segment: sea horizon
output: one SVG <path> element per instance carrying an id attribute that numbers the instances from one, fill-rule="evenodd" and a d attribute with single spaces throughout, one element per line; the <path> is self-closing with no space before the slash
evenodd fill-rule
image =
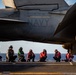
<path id="1" fill-rule="evenodd" d="M 48 55 L 47 53 L 47 57 L 46 61 L 55 61 L 53 58 L 54 54 L 53 53 L 49 53 Z M 0 53 L 0 56 L 2 56 L 2 61 L 6 61 L 6 53 Z M 39 58 L 40 54 L 39 53 L 35 53 L 35 61 L 38 61 L 40 57 Z M 65 59 L 65 55 L 67 55 L 63 53 L 62 55 L 61 53 L 61 60 L 64 60 Z M 25 59 L 27 59 L 27 53 L 25 53 L 24 57 L 25 55 Z M 76 61 L 76 55 L 74 55 L 74 59 L 72 60 Z M 18 61 L 18 57 L 17 56 L 16 61 Z M 14 54 L 18 56 L 18 54 L 16 53 Z"/>

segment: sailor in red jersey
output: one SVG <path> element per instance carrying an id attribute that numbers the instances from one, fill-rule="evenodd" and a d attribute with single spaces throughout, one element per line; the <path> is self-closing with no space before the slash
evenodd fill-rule
<path id="1" fill-rule="evenodd" d="M 55 61 L 56 59 L 56 62 L 60 62 L 61 57 L 61 53 L 56 49 L 55 50 L 55 56 L 53 57 Z"/>
<path id="2" fill-rule="evenodd" d="M 45 61 L 47 57 L 47 52 L 44 48 L 43 50 L 44 51 L 40 53 L 40 62 L 45 62 Z"/>
<path id="3" fill-rule="evenodd" d="M 68 52 L 66 55 L 66 60 L 64 61 L 69 62 L 73 61 L 74 56 L 70 53 L 72 52 Z"/>
<path id="4" fill-rule="evenodd" d="M 27 62 L 30 62 L 31 59 L 33 63 L 34 62 L 35 56 L 35 55 L 32 50 L 31 48 L 27 55 Z"/>

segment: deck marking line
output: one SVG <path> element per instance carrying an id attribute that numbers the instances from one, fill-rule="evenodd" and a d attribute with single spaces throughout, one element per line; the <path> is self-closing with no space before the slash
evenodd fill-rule
<path id="1" fill-rule="evenodd" d="M 70 62 L 69 61 L 70 65 L 74 65 L 72 64 L 74 63 Z"/>
<path id="2" fill-rule="evenodd" d="M 30 75 L 28 74 L 33 75 L 31 74 L 36 75 L 48 75 L 46 74 L 51 75 L 76 75 L 76 73 L 67 73 L 55 72 L 29 72 L 21 73 L 17 72 L 19 73 L 15 72 L 17 73 L 10 73 L 10 75 L 25 75 L 23 74 L 27 75 L 25 74 Z"/>
<path id="3" fill-rule="evenodd" d="M 40 75 L 47 75 L 45 74 L 51 75 L 49 74 L 54 75 L 61 75 L 63 73 L 53 72 L 24 72 L 26 73 L 17 72 L 15 73 L 10 73 L 11 75 L 16 74 L 16 75 L 20 74 L 21 75 L 25 74 L 30 75 L 28 74 L 33 75 L 31 74 L 36 75 L 37 74 L 38 75 L 42 74 Z"/>
<path id="4" fill-rule="evenodd" d="M 30 75 L 28 74 L 33 75 L 31 74 L 36 75 L 41 75 L 39 74 L 44 75 L 48 75 L 46 74 L 51 75 L 76 75 L 76 73 L 64 72 L 4 72 L 6 73 L 2 72 L 4 73 L 0 73 L 0 75 L 8 75 L 6 74 L 11 75 L 27 75 L 25 74 Z"/>
<path id="5" fill-rule="evenodd" d="M 43 64 L 46 65 L 57 65 L 57 66 L 61 65 L 65 66 L 63 65 L 71 65 L 69 64 Z"/>

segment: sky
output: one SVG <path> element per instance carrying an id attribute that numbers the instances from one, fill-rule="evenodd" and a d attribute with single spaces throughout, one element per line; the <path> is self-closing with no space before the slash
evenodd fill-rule
<path id="1" fill-rule="evenodd" d="M 64 0 L 70 5 L 71 5 L 75 3 L 76 3 L 76 0 Z"/>
<path id="2" fill-rule="evenodd" d="M 22 47 L 23 47 L 23 51 L 26 53 L 28 53 L 28 52 L 31 48 L 34 52 L 35 53 L 39 53 L 43 51 L 43 49 L 46 49 L 47 51 L 47 53 L 54 53 L 54 50 L 57 49 L 62 53 L 67 53 L 67 50 L 63 48 L 62 49 L 62 45 L 53 44 L 39 43 L 35 42 L 23 41 L 11 41 L 9 42 L 0 42 L 0 53 L 6 53 L 8 49 L 9 46 L 12 45 L 13 45 L 14 52 L 17 53 L 19 48 Z M 76 1 L 76 0 L 64 0 L 70 5 L 71 5 L 75 3 Z M 0 0 L 0 9 L 3 8 L 4 8 L 4 6 L 2 2 L 2 0 Z"/>

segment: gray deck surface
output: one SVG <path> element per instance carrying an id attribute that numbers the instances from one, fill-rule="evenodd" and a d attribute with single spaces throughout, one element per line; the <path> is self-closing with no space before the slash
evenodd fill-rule
<path id="1" fill-rule="evenodd" d="M 0 75 L 76 75 L 76 62 L 71 63 L 67 62 L 17 62 L 13 63 L 9 62 L 0 62 Z"/>

